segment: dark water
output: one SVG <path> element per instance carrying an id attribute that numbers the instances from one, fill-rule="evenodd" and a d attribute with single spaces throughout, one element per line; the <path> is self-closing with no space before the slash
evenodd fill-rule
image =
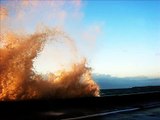
<path id="1" fill-rule="evenodd" d="M 103 98 L 103 96 L 107 96 L 114 95 L 112 96 L 116 95 L 120 95 L 131 94 L 146 93 L 155 92 L 160 91 L 160 86 L 146 86 L 144 87 L 134 87 L 130 88 L 118 89 L 102 89 L 101 88 L 100 93 Z"/>

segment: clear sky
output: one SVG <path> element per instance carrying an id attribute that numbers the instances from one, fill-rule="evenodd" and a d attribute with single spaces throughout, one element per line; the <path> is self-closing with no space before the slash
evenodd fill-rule
<path id="1" fill-rule="evenodd" d="M 101 21 L 103 24 L 103 30 L 101 35 L 97 41 L 97 50 L 93 57 L 92 62 L 92 66 L 95 72 L 99 73 L 110 74 L 116 76 L 160 76 L 160 1 L 116 1 L 110 2 L 112 1 L 87 1 L 84 8 L 85 14 L 85 21 L 87 25 L 91 20 L 97 21 Z"/>
<path id="2" fill-rule="evenodd" d="M 142 0 L 138 1 L 117 0 L 113 1 L 109 0 L 86 0 L 79 2 L 74 3 L 76 7 L 74 9 L 68 5 L 58 4 L 60 5 L 54 4 L 51 8 L 44 4 L 45 2 L 39 7 L 34 7 L 39 11 L 31 11 L 36 15 L 30 16 L 28 11 L 22 12 L 21 11 L 18 17 L 22 21 L 17 23 L 20 27 L 20 23 L 26 23 L 26 28 L 30 31 L 34 31 L 35 27 L 38 22 L 46 23 L 50 26 L 54 26 L 58 25 L 63 26 L 70 35 L 74 38 L 79 45 L 81 49 L 87 56 L 89 65 L 93 68 L 93 73 L 107 74 L 120 77 L 133 76 L 141 76 L 156 77 L 160 77 L 160 1 L 156 0 Z M 52 59 L 54 60 L 54 57 L 49 59 L 47 63 L 45 57 L 42 56 L 39 60 L 39 65 L 42 65 L 36 70 L 41 71 L 45 71 L 52 69 L 51 66 Z M 83 37 L 85 39 L 93 39 L 93 45 L 92 50 L 84 48 L 82 42 Z M 46 13 L 54 9 L 56 10 L 51 12 L 54 15 L 46 16 Z M 23 21 L 22 17 L 28 12 L 27 17 Z M 14 10 L 10 10 L 10 14 L 14 17 Z M 50 46 L 48 52 L 52 50 L 52 46 Z M 6 4 L 4 0 L 1 4 Z M 69 20 L 67 16 L 72 16 Z M 11 0 L 9 4 L 13 4 Z M 13 19 L 14 23 L 17 20 Z M 18 7 L 18 4 L 14 5 Z M 36 4 L 32 4 L 33 7 Z"/>
<path id="3" fill-rule="evenodd" d="M 116 1 L 110 2 L 112 1 L 94 0 L 96 1 L 86 1 L 86 4 L 84 8 L 85 16 L 85 23 L 88 24 L 92 20 L 96 21 L 101 21 L 103 24 L 102 28 L 103 28 L 101 36 L 98 38 L 97 43 L 96 53 L 93 55 L 93 59 L 91 61 L 94 72 L 114 75 L 115 76 L 160 76 L 160 1 Z"/>

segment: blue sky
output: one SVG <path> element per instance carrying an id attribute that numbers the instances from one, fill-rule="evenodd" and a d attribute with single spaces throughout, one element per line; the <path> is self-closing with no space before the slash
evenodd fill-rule
<path id="1" fill-rule="evenodd" d="M 86 0 L 82 2 L 82 6 L 70 7 L 69 4 L 63 6 L 55 4 L 56 6 L 48 7 L 43 0 L 42 6 L 34 6 L 37 10 L 29 11 L 22 7 L 24 11 L 20 12 L 18 21 L 16 17 L 16 19 L 12 19 L 13 25 L 16 29 L 18 29 L 25 26 L 27 30 L 31 32 L 35 31 L 36 25 L 40 23 L 47 23 L 48 26 L 55 26 L 59 25 L 64 27 L 68 34 L 72 36 L 79 45 L 79 48 L 84 52 L 88 59 L 89 66 L 91 66 L 93 70 L 93 73 L 107 74 L 120 77 L 137 76 L 160 77 L 160 13 L 160 1 L 156 0 L 151 1 L 151 0 L 132 1 L 126 0 L 122 1 L 114 0 L 116 1 L 106 0 Z M 39 58 L 39 63 L 40 67 L 36 68 L 38 71 L 43 72 L 53 69 L 54 65 L 55 64 L 51 65 L 55 57 L 50 57 L 48 61 L 45 59 L 48 54 Z M 96 37 L 97 39 L 93 41 L 93 45 L 92 50 L 85 48 L 89 48 L 83 44 L 83 40 L 82 34 L 87 28 L 90 32 L 93 29 L 97 30 L 101 33 L 95 36 L 95 31 L 89 33 L 89 38 L 92 38 Z M 2 1 L 1 4 L 5 4 L 9 3 L 13 7 L 9 7 L 9 14 L 14 18 L 15 7 L 19 10 L 18 3 L 14 7 L 13 2 L 15 1 L 7 1 L 9 2 Z M 48 52 L 53 51 L 52 46 L 49 46 Z M 55 15 L 51 16 L 46 16 L 48 12 Z M 56 7 L 55 11 L 51 11 L 55 8 L 52 7 Z M 71 19 L 65 18 L 67 16 Z M 31 4 L 33 6 L 37 4 Z M 16 26 L 15 23 L 19 23 Z M 33 13 L 33 15 L 29 14 Z M 25 20 L 21 18 L 25 18 Z"/>
<path id="2" fill-rule="evenodd" d="M 101 35 L 97 41 L 96 50 L 97 50 L 93 57 L 91 61 L 94 72 L 99 73 L 110 74 L 114 76 L 123 76 L 121 77 L 128 76 L 160 76 L 160 13 L 159 15 L 160 9 L 160 1 L 135 1 L 137 2 L 131 1 L 105 1 L 87 1 L 84 8 L 85 18 L 85 24 L 87 24 L 92 20 L 96 21 L 95 22 L 99 21 L 103 23 L 103 30 Z"/>

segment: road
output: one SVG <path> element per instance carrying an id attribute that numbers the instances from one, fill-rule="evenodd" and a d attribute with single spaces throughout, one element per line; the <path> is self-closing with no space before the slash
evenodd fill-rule
<path id="1" fill-rule="evenodd" d="M 118 96 L 93 97 L 79 98 L 72 99 L 43 100 L 39 100 L 17 101 L 8 101 L 0 102 L 0 120 L 7 120 L 11 119 L 22 120 L 62 120 L 76 120 L 80 119 L 95 120 L 160 120 L 160 92 L 156 92 L 152 93 L 130 94 Z"/>
<path id="2" fill-rule="evenodd" d="M 160 107 L 156 108 L 152 108 L 144 110 L 142 110 L 131 112 L 126 112 L 122 113 L 114 114 L 103 116 L 94 117 L 90 118 L 82 119 L 85 120 L 160 120 Z"/>

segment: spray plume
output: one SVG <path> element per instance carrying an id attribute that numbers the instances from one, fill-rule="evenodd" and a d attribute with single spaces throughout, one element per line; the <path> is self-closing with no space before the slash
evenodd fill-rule
<path id="1" fill-rule="evenodd" d="M 79 97 L 92 96 L 99 96 L 99 88 L 97 84 L 92 80 L 91 73 L 91 68 L 86 66 L 86 59 L 81 58 L 78 63 L 73 63 L 67 71 L 63 69 L 57 72 L 44 75 L 36 73 L 33 66 L 34 61 L 41 52 L 45 45 L 48 40 L 58 41 L 59 37 L 63 37 L 63 42 L 66 42 L 71 45 L 69 46 L 74 52 L 74 54 L 78 54 L 75 47 L 74 42 L 63 30 L 56 28 L 46 28 L 40 31 L 36 32 L 32 34 L 26 34 L 19 32 L 20 33 L 15 32 L 11 29 L 6 31 L 6 24 L 1 26 L 2 30 L 0 34 L 0 101 L 11 100 L 17 100 L 40 99 L 44 99 L 67 98 Z M 25 5 L 29 5 L 26 2 Z M 3 20 L 1 24 L 5 21 Z"/>

